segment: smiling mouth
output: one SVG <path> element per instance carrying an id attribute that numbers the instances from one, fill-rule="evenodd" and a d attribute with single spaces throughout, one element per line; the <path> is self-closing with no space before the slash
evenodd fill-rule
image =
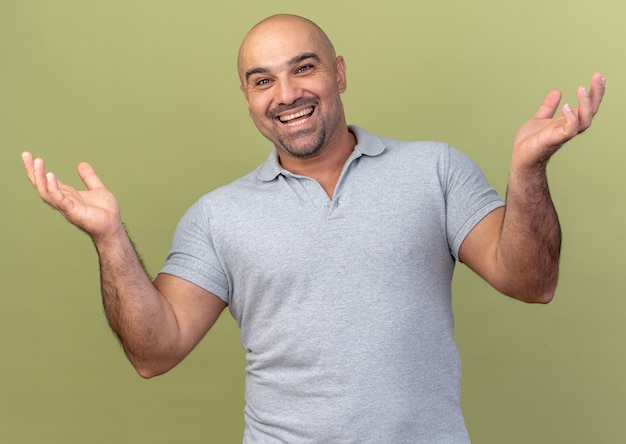
<path id="1" fill-rule="evenodd" d="M 307 121 L 314 111 L 314 107 L 308 107 L 296 113 L 291 114 L 278 117 L 279 121 L 284 124 L 288 126 L 296 126 L 301 124 Z"/>

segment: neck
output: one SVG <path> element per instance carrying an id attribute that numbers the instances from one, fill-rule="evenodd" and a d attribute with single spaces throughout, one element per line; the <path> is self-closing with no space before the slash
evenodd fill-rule
<path id="1" fill-rule="evenodd" d="M 324 189 L 330 198 L 332 199 L 334 191 L 346 161 L 353 151 L 356 144 L 356 137 L 346 128 L 342 135 L 336 142 L 329 146 L 313 157 L 304 159 L 294 157 L 278 152 L 280 162 L 283 167 L 294 174 L 305 176 L 316 180 Z"/>

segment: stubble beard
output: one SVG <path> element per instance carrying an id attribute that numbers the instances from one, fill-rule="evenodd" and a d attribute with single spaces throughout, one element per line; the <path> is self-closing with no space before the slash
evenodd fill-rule
<path id="1" fill-rule="evenodd" d="M 305 159 L 315 156 L 321 151 L 324 146 L 326 139 L 326 132 L 325 127 L 316 131 L 317 134 L 314 140 L 310 143 L 300 140 L 300 138 L 308 138 L 305 131 L 288 136 L 290 137 L 277 136 L 277 140 L 281 149 L 294 158 Z"/>
<path id="2" fill-rule="evenodd" d="M 341 114 L 338 112 L 329 116 L 324 116 L 320 115 L 317 124 L 314 128 L 303 129 L 294 133 L 286 134 L 281 134 L 280 130 L 275 130 L 273 134 L 276 148 L 297 159 L 305 159 L 314 157 L 322 151 L 330 142 L 329 138 L 335 134 L 341 120 Z M 302 99 L 299 99 L 289 106 L 281 106 L 268 113 L 268 118 L 275 120 L 275 116 L 298 106 L 315 106 L 315 113 L 320 113 L 319 100 L 306 101 Z M 273 140 L 269 136 L 268 139 Z"/>
<path id="3" fill-rule="evenodd" d="M 276 130 L 275 134 L 277 145 L 277 149 L 281 149 L 292 157 L 300 159 L 304 159 L 312 157 L 319 153 L 323 149 L 327 134 L 325 123 L 323 119 L 318 123 L 322 126 L 308 129 L 303 129 L 294 133 L 286 134 L 281 134 L 280 130 Z M 300 98 L 288 106 L 278 106 L 267 115 L 270 119 L 275 120 L 277 115 L 281 113 L 287 112 L 298 107 L 312 106 L 315 107 L 314 113 L 319 112 L 319 100 L 307 100 Z"/>

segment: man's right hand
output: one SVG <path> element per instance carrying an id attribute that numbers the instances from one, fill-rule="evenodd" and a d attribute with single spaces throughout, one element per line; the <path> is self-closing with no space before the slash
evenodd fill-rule
<path id="1" fill-rule="evenodd" d="M 25 170 L 28 178 L 37 191 L 39 195 L 45 202 L 58 211 L 70 222 L 90 235 L 95 242 L 105 242 L 118 236 L 124 229 L 121 220 L 118 202 L 114 195 L 103 185 L 92 166 L 84 162 L 80 163 L 77 168 L 79 176 L 88 190 L 80 191 L 58 180 L 54 173 L 45 171 L 45 165 L 42 159 L 33 157 L 32 153 L 24 152 L 22 158 Z"/>

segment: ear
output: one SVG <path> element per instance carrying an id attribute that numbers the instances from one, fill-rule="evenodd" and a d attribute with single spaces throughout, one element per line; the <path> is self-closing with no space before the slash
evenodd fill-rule
<path id="1" fill-rule="evenodd" d="M 336 76 L 338 89 L 340 94 L 346 91 L 347 87 L 346 68 L 345 60 L 341 55 L 336 58 L 335 64 Z"/>

